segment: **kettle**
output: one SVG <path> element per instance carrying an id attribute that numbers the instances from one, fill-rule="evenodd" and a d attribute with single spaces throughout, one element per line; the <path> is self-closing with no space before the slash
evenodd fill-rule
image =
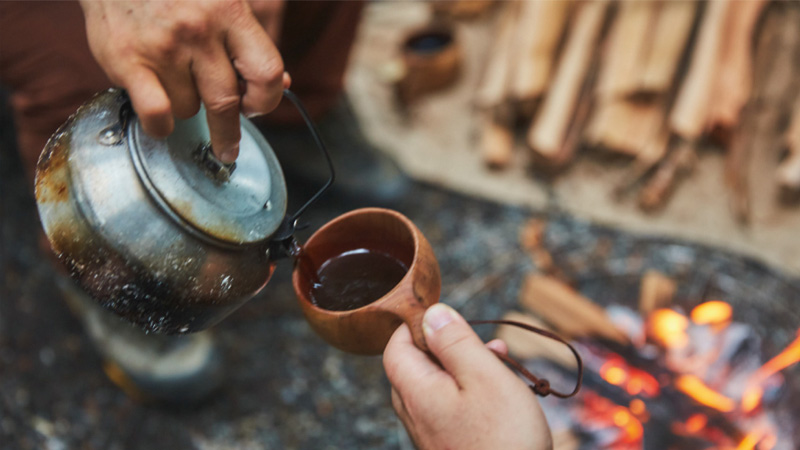
<path id="1" fill-rule="evenodd" d="M 294 214 L 287 214 L 287 191 L 281 167 L 270 145 L 253 124 L 241 116 L 240 154 L 237 162 L 226 166 L 210 150 L 208 127 L 202 111 L 190 119 L 176 121 L 174 132 L 167 139 L 155 139 L 144 133 L 124 90 L 114 88 L 100 93 L 84 104 L 55 132 L 46 145 L 36 166 L 35 195 L 40 218 L 53 250 L 79 285 L 104 307 L 151 332 L 178 334 L 198 331 L 215 324 L 258 293 L 269 281 L 278 259 L 285 257 L 297 248 L 292 235 L 298 216 L 332 184 L 334 177 L 333 164 L 306 111 L 293 93 L 284 90 L 284 95 L 296 105 L 327 161 L 331 174 L 327 183 Z"/>

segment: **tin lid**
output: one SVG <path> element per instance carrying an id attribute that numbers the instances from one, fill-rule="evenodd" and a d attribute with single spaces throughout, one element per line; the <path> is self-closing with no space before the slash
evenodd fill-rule
<path id="1" fill-rule="evenodd" d="M 155 139 L 144 133 L 138 119 L 134 117 L 129 124 L 129 145 L 133 161 L 140 178 L 153 199 L 163 207 L 166 212 L 200 238 L 227 244 L 253 244 L 267 240 L 279 227 L 286 213 L 287 193 L 282 171 L 273 150 L 255 126 L 244 117 L 240 116 L 241 130 L 240 153 L 235 165 L 225 166 L 214 157 L 209 146 L 210 138 L 203 108 L 198 114 L 188 120 L 177 120 L 174 132 L 166 139 Z"/>

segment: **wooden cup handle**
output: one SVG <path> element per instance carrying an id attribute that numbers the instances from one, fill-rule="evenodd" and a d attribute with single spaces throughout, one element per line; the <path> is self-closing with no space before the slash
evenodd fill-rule
<path id="1" fill-rule="evenodd" d="M 423 317 L 427 307 L 422 302 L 412 297 L 405 302 L 404 307 L 398 308 L 395 312 L 407 325 L 411 332 L 413 342 L 419 349 L 425 352 L 429 351 L 424 337 L 423 326 Z"/>

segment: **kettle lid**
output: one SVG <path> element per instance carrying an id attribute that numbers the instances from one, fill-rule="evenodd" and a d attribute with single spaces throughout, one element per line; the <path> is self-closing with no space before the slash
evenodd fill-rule
<path id="1" fill-rule="evenodd" d="M 171 216 L 191 232 L 199 237 L 219 243 L 237 245 L 258 243 L 267 240 L 281 225 L 287 209 L 287 193 L 284 177 L 278 161 L 270 145 L 253 124 L 244 117 L 240 116 L 241 139 L 239 144 L 240 152 L 236 163 L 229 165 L 222 164 L 211 152 L 209 130 L 202 107 L 198 114 L 186 120 L 177 120 L 172 134 L 167 139 L 155 139 L 144 133 L 137 117 L 131 118 L 128 125 L 129 150 L 140 179 L 155 201 Z"/>

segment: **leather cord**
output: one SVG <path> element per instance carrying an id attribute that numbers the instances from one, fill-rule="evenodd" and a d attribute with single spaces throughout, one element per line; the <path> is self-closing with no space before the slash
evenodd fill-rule
<path id="1" fill-rule="evenodd" d="M 544 397 L 550 395 L 561 398 L 568 398 L 577 394 L 580 390 L 582 384 L 583 364 L 581 357 L 575 348 L 561 337 L 552 332 L 520 322 L 508 320 L 471 320 L 467 322 L 472 325 L 490 324 L 499 325 L 508 325 L 518 327 L 554 340 L 563 344 L 568 347 L 575 357 L 577 362 L 577 382 L 572 392 L 568 393 L 563 393 L 553 389 L 547 379 L 537 377 L 529 371 L 521 364 L 509 356 L 494 352 L 497 356 L 512 368 L 532 383 L 530 387 L 535 394 Z"/>

